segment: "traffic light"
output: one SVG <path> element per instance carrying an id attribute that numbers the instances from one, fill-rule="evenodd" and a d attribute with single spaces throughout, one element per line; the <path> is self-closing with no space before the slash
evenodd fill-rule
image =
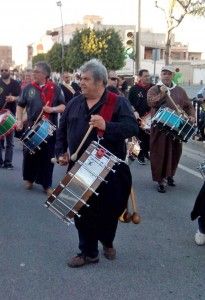
<path id="1" fill-rule="evenodd" d="M 135 41 L 134 36 L 135 38 L 134 30 L 127 30 L 125 33 L 125 46 L 126 56 L 132 58 L 134 57 L 134 47 Z"/>

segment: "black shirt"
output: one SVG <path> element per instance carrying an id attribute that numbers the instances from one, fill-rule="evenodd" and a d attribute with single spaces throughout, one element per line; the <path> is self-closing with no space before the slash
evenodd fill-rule
<path id="1" fill-rule="evenodd" d="M 140 117 L 144 116 L 144 115 L 150 111 L 150 108 L 147 103 L 147 93 L 149 88 L 147 89 L 137 84 L 136 84 L 130 88 L 129 94 L 128 98 L 131 104 L 134 108 L 139 114 Z M 150 87 L 152 86 L 151 84 Z"/>
<path id="2" fill-rule="evenodd" d="M 15 80 L 11 78 L 9 84 L 6 84 L 1 78 L 0 81 L 0 108 L 2 108 L 4 106 L 6 97 L 7 96 L 11 95 L 16 97 L 20 95 L 21 89 L 19 83 Z M 8 102 L 5 106 L 5 107 L 3 108 L 8 109 L 15 115 L 16 111 L 16 101 L 12 102 Z"/>
<path id="3" fill-rule="evenodd" d="M 56 151 L 57 156 L 66 152 L 68 146 L 71 154 L 74 153 L 82 140 L 89 126 L 89 121 L 92 114 L 99 114 L 101 109 L 107 98 L 107 93 L 106 89 L 100 100 L 90 109 L 88 107 L 84 95 L 80 95 L 72 99 L 68 104 L 60 120 L 59 130 L 57 130 Z M 118 95 L 116 105 L 113 113 L 112 118 L 109 122 L 106 122 L 106 129 L 101 144 L 107 149 L 121 159 L 125 159 L 126 153 L 125 139 L 134 136 L 138 134 L 138 126 L 130 105 L 126 98 Z M 79 156 L 83 153 L 92 140 L 97 140 L 97 130 L 94 128 L 84 144 L 79 154 Z"/>

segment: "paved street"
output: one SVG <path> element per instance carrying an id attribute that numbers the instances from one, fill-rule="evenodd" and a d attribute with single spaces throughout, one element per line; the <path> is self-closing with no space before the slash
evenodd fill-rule
<path id="1" fill-rule="evenodd" d="M 37 300 L 98 299 L 160 300 L 169 299 L 181 300 L 194 299 L 205 299 L 204 283 L 205 279 L 204 267 L 205 255 L 205 247 L 196 246 L 193 239 L 197 226 L 196 222 L 191 222 L 189 216 L 196 196 L 202 184 L 202 180 L 196 168 L 205 157 L 205 145 L 201 143 L 192 141 L 184 146 L 184 151 L 176 177 L 177 187 L 169 187 L 167 194 L 161 194 L 156 191 L 156 185 L 152 182 L 150 172 L 150 165 L 141 166 L 136 161 L 131 164 L 135 191 L 137 191 L 138 204 L 142 220 L 141 224 L 137 225 L 120 223 L 115 243 L 117 251 L 117 261 L 108 261 L 101 255 L 99 264 L 86 266 L 80 269 L 71 269 L 66 266 L 67 259 L 77 252 L 77 233 L 74 226 L 68 227 L 43 206 L 46 197 L 39 186 L 35 186 L 34 190 L 28 191 L 24 189 L 21 175 L 22 147 L 17 141 L 14 160 L 15 170 L 0 170 L 0 226 L 1 230 L 0 243 L 0 255 L 1 259 L 0 272 L 0 299 L 9 300 Z M 65 169 L 58 166 L 55 169 L 54 187 L 64 175 Z"/>

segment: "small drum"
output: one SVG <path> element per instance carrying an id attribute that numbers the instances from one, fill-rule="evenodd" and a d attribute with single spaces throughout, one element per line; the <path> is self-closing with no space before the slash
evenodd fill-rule
<path id="1" fill-rule="evenodd" d="M 96 190 L 103 181 L 107 182 L 103 179 L 107 176 L 110 171 L 116 172 L 113 169 L 113 167 L 116 163 L 120 163 L 124 161 L 119 159 L 106 149 L 100 145 L 96 142 L 92 142 L 85 151 L 79 159 L 70 170 L 55 189 L 52 194 L 48 199 L 45 204 L 48 209 L 55 214 L 61 219 L 68 224 L 73 223 L 73 219 L 75 215 L 80 216 L 79 211 L 83 205 L 89 206 L 87 203 L 88 200 L 93 193 L 97 195 Z"/>
<path id="2" fill-rule="evenodd" d="M 203 162 L 199 165 L 198 169 L 200 172 L 204 180 L 205 180 L 205 161 Z"/>
<path id="3" fill-rule="evenodd" d="M 12 113 L 7 109 L 2 109 L 0 112 L 0 139 L 2 139 L 3 138 L 14 130 L 16 126 L 16 120 Z"/>
<path id="4" fill-rule="evenodd" d="M 21 138 L 21 140 L 25 147 L 27 147 L 32 155 L 33 154 L 36 152 L 36 151 L 41 149 L 40 146 L 43 142 L 46 143 L 47 143 L 48 138 L 53 135 L 54 131 L 56 130 L 56 126 L 53 125 L 49 120 L 45 119 L 40 121 L 31 128 L 28 128 L 23 134 Z"/>
<path id="5" fill-rule="evenodd" d="M 168 108 L 160 108 L 152 119 L 152 124 L 154 124 L 154 126 L 158 126 L 161 130 L 172 136 L 172 137 L 181 141 L 186 142 L 196 133 L 197 129 L 197 128 L 194 124 L 190 123 L 188 119 L 187 119 L 183 116 L 176 113 L 177 112 Z"/>
<path id="6" fill-rule="evenodd" d="M 128 139 L 127 143 L 127 147 L 128 157 L 131 156 L 132 156 L 133 159 L 136 159 L 137 158 L 139 154 L 141 149 L 140 146 L 138 139 L 134 136 L 130 139 Z"/>

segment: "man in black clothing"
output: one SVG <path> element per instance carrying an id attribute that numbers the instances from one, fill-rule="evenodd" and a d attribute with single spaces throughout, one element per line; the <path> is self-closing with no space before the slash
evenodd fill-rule
<path id="1" fill-rule="evenodd" d="M 138 76 L 139 80 L 138 81 L 135 85 L 131 87 L 129 93 L 128 98 L 134 110 L 136 111 L 138 120 L 141 128 L 140 127 L 138 138 L 139 138 L 141 142 L 140 144 L 141 150 L 139 154 L 137 159 L 140 164 L 145 164 L 145 158 L 149 159 L 149 131 L 143 128 L 144 124 L 143 123 L 146 117 L 149 116 L 150 108 L 147 103 L 147 93 L 149 89 L 152 85 L 150 82 L 150 76 L 148 70 L 144 69 L 142 69 L 141 71 L 140 69 Z M 145 128 L 150 126 L 148 125 L 150 124 L 146 124 Z M 149 117 L 147 119 L 149 122 Z"/>
<path id="2" fill-rule="evenodd" d="M 58 114 L 63 112 L 65 108 L 64 96 L 62 90 L 53 82 L 49 80 L 51 70 L 49 65 L 45 61 L 40 61 L 35 64 L 33 73 L 34 81 L 26 86 L 23 90 L 18 102 L 17 111 L 17 129 L 20 130 L 23 128 L 23 116 L 24 110 L 26 107 L 27 117 L 27 124 L 30 128 L 36 121 L 43 110 L 42 118 L 47 119 L 54 125 L 57 126 Z M 36 151 L 35 154 L 31 154 L 29 150 L 24 145 L 23 154 L 23 177 L 26 189 L 32 189 L 34 182 L 41 185 L 46 193 L 49 195 L 51 193 L 53 169 L 53 164 L 51 163 L 51 159 L 54 155 L 55 141 L 55 133 L 47 139 L 47 143 L 42 143 L 39 151 Z"/>
<path id="3" fill-rule="evenodd" d="M 15 117 L 16 109 L 16 100 L 19 95 L 20 95 L 21 89 L 19 84 L 16 80 L 12 79 L 10 74 L 9 65 L 5 63 L 4 62 L 1 66 L 0 92 L 0 109 L 4 108 L 10 110 L 10 111 Z M 3 159 L 2 153 L 2 149 L 4 145 L 0 142 L 0 167 L 2 167 L 8 169 L 13 169 L 12 161 L 13 157 L 14 137 L 14 132 L 10 132 L 10 133 L 6 135 L 5 139 L 6 143 L 5 148 L 5 158 Z"/>
<path id="4" fill-rule="evenodd" d="M 91 132 L 80 151 L 77 158 L 79 158 L 93 140 L 97 141 L 98 137 L 99 131 L 104 133 L 100 144 L 120 159 L 125 160 L 126 154 L 126 148 L 125 139 L 134 136 L 138 134 L 138 126 L 129 103 L 124 97 L 113 94 L 106 89 L 108 78 L 107 71 L 103 64 L 94 58 L 86 63 L 81 68 L 81 83 L 82 95 L 77 96 L 69 102 L 61 118 L 56 140 L 56 157 L 61 165 L 69 163 L 69 171 L 72 166 L 72 162 L 69 162 L 68 148 L 71 156 L 75 152 L 88 129 L 91 125 L 94 127 Z M 110 172 L 106 178 L 107 183 L 102 182 L 97 190 L 99 195 L 92 194 L 88 201 L 90 207 L 83 206 L 79 212 L 81 218 L 75 217 L 75 224 L 78 229 L 80 254 L 72 258 L 68 263 L 68 267 L 80 267 L 89 263 L 97 263 L 99 260 L 98 241 L 102 242 L 104 256 L 108 259 L 114 259 L 116 255 L 116 251 L 113 245 L 119 217 L 127 206 L 127 203 L 131 189 L 131 175 L 129 167 L 125 162 L 121 162 L 119 165 L 115 166 L 116 172 Z M 102 107 L 107 109 L 111 114 L 109 121 L 102 114 Z"/>

